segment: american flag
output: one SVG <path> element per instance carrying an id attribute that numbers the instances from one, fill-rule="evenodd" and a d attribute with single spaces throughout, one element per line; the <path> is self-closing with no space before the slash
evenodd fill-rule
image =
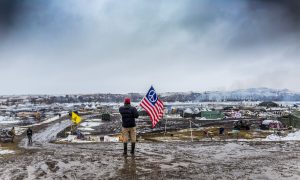
<path id="1" fill-rule="evenodd" d="M 164 111 L 164 106 L 163 102 L 159 99 L 156 93 L 156 92 L 152 86 L 151 87 L 146 95 L 143 99 L 140 104 L 140 106 L 144 108 L 150 117 L 150 118 L 152 122 L 152 127 L 155 127 L 159 120 L 163 117 Z"/>

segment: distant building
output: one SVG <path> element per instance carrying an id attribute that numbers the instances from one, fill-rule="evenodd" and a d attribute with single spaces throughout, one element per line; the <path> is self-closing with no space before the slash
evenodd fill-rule
<path id="1" fill-rule="evenodd" d="M 201 116 L 202 118 L 211 119 L 222 119 L 224 118 L 224 114 L 222 112 L 218 111 L 201 111 L 200 114 L 201 112 Z"/>
<path id="2" fill-rule="evenodd" d="M 279 107 L 279 105 L 277 103 L 269 101 L 270 102 L 267 101 L 265 102 L 263 102 L 258 105 L 259 106 L 270 108 L 271 107 Z"/>

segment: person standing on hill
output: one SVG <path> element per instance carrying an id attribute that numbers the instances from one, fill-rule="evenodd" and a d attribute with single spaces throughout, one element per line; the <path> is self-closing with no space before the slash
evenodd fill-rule
<path id="1" fill-rule="evenodd" d="M 11 129 L 10 134 L 12 138 L 11 142 L 13 143 L 14 142 L 15 134 L 16 136 L 15 131 L 15 127 L 11 127 L 13 128 Z"/>
<path id="2" fill-rule="evenodd" d="M 139 115 L 136 108 L 132 106 L 131 105 L 131 101 L 129 98 L 125 98 L 124 102 L 124 106 L 119 107 L 119 111 L 122 117 L 122 135 L 124 147 L 124 155 L 127 155 L 127 145 L 129 137 L 130 137 L 131 143 L 131 152 L 129 152 L 133 155 L 135 151 L 136 135 L 136 124 L 135 119 L 139 117 Z"/>
<path id="3" fill-rule="evenodd" d="M 28 144 L 31 145 L 32 145 L 32 138 L 33 132 L 31 128 L 29 127 L 27 130 Z"/>

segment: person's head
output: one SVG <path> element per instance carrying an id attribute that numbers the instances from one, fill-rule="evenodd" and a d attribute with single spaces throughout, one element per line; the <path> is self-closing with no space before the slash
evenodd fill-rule
<path id="1" fill-rule="evenodd" d="M 125 98 L 124 101 L 125 106 L 126 105 L 130 105 L 131 101 L 130 98 Z"/>

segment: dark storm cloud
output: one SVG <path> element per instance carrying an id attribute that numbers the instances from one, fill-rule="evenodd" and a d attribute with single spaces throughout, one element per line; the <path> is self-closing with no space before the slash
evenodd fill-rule
<path id="1" fill-rule="evenodd" d="M 294 29 L 295 28 L 299 30 L 300 24 L 299 22 L 300 18 L 300 1 L 296 0 L 251 0 L 253 1 L 249 1 L 249 9 L 253 11 L 262 10 L 270 12 L 268 13 L 277 13 L 283 17 L 284 22 L 281 22 L 288 26 L 288 28 L 292 28 L 289 30 L 293 31 Z"/>
<path id="2" fill-rule="evenodd" d="M 300 65 L 297 61 L 299 56 L 299 2 L 292 0 L 273 1 L 263 0 L 188 0 L 184 1 L 178 0 L 151 1 L 135 0 L 124 1 L 120 0 L 50 0 L 0 0 L 1 4 L 0 23 L 0 75 L 3 85 L 0 93 L 47 93 L 128 92 L 143 91 L 148 88 L 149 84 L 157 85 L 163 91 L 178 91 L 241 88 L 263 86 L 275 87 L 279 84 L 285 88 L 300 89 L 296 77 Z M 272 77 L 279 80 L 272 82 Z"/>
<path id="3" fill-rule="evenodd" d="M 277 43 L 288 37 L 298 38 L 300 34 L 300 1 L 296 0 L 247 0 L 243 1 L 235 0 L 231 0 L 227 1 L 223 0 L 216 0 L 214 1 L 187 1 L 190 2 L 184 5 L 185 9 L 183 12 L 179 22 L 183 28 L 192 34 L 197 40 L 201 41 L 201 37 L 206 35 L 210 31 L 219 25 L 224 24 L 224 30 L 217 33 L 223 33 L 223 39 L 219 42 L 234 48 L 247 48 L 250 46 L 258 46 L 265 45 L 269 43 Z"/>
<path id="4" fill-rule="evenodd" d="M 162 39 L 176 29 L 186 30 L 194 41 L 202 41 L 202 38 L 215 29 L 220 27 L 220 36 L 219 43 L 229 47 L 240 48 L 277 42 L 283 40 L 286 36 L 299 35 L 300 22 L 300 1 L 294 0 L 247 0 L 243 1 L 235 0 L 218 0 L 212 1 L 208 0 L 196 1 L 189 1 L 181 2 L 182 7 L 178 8 L 171 18 L 165 20 L 161 19 L 158 15 L 163 13 L 167 7 L 172 8 L 174 1 L 154 1 L 150 3 L 145 1 L 135 1 L 131 4 L 123 7 L 129 8 L 126 10 L 119 7 L 122 2 L 118 1 L 107 3 L 104 10 L 108 15 L 114 13 L 126 13 L 124 20 L 128 16 L 127 22 L 136 17 L 133 15 L 140 16 L 140 20 L 144 19 L 140 25 L 145 25 L 135 30 L 135 37 L 129 40 L 137 43 L 139 47 L 141 42 L 146 46 L 158 41 L 154 39 Z M 3 30 L 18 30 L 20 24 L 22 24 L 21 28 L 34 32 L 36 30 L 43 33 L 44 36 L 48 35 L 58 38 L 63 37 L 83 24 L 80 18 L 81 12 L 72 12 L 67 8 L 72 8 L 71 1 L 64 2 L 58 1 L 50 1 L 34 0 L 30 1 L 14 0 L 2 0 L 0 8 L 0 22 Z M 145 36 L 145 32 L 152 35 L 152 39 Z M 74 1 L 79 4 L 85 2 Z M 133 13 L 127 13 L 130 9 Z M 83 8 L 82 11 L 88 11 Z M 137 36 L 145 38 L 136 38 Z M 166 7 L 162 6 L 167 3 Z"/>
<path id="5" fill-rule="evenodd" d="M 75 18 L 62 13 L 65 8 L 59 5 L 57 0 L 50 1 L 36 0 L 0 0 L 0 34 L 1 38 L 7 38 L 9 37 L 16 38 L 14 37 L 21 38 L 28 35 L 35 38 L 39 38 L 40 35 L 46 35 L 53 36 L 52 39 L 55 38 L 55 35 L 69 28 L 68 25 L 75 22 L 72 18 Z M 40 32 L 37 35 L 36 32 Z"/>
<path id="6" fill-rule="evenodd" d="M 252 0 L 254 1 L 249 1 L 245 12 L 246 12 L 245 16 L 249 16 L 241 25 L 248 28 L 243 29 L 246 31 L 240 31 L 242 36 L 246 37 L 247 40 L 255 44 L 255 41 L 259 43 L 263 43 L 263 41 L 269 42 L 284 41 L 285 38 L 294 38 L 298 39 L 300 34 L 300 1 L 296 0 Z"/>
<path id="7" fill-rule="evenodd" d="M 18 0 L 1 0 L 0 3 L 0 27 L 3 28 L 11 28 L 13 25 L 15 20 L 19 14 L 19 7 Z"/>

